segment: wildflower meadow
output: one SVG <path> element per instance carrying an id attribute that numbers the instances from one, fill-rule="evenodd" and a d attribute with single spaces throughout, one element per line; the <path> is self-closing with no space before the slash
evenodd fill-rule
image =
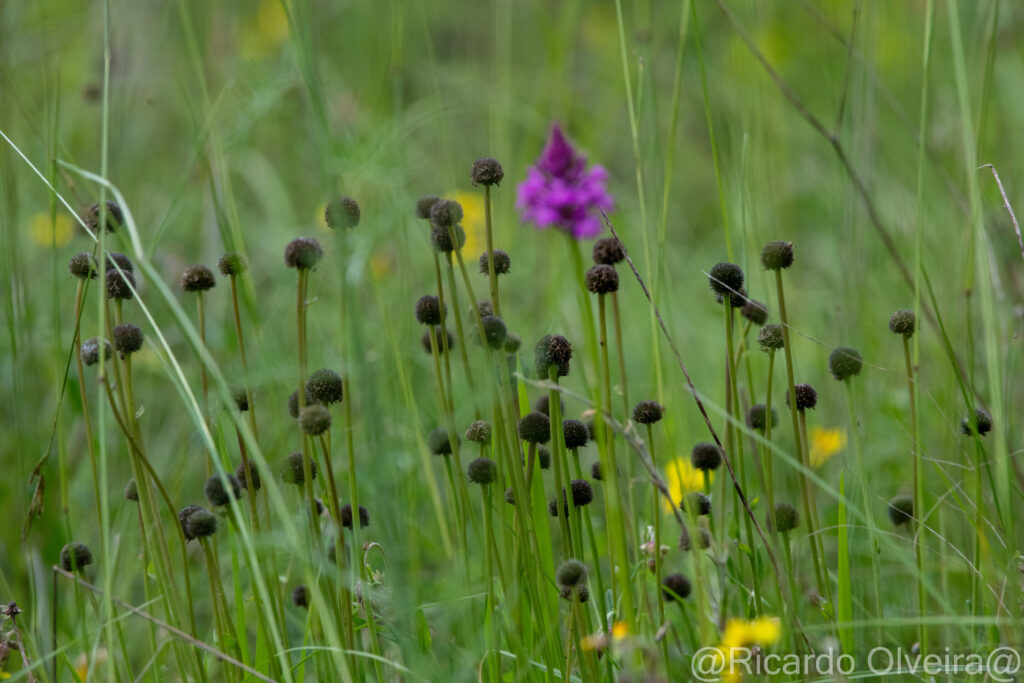
<path id="1" fill-rule="evenodd" d="M 328 681 L 997 681 L 1019 681 L 1024 639 L 1023 437 L 1018 425 L 1024 250 L 1016 209 L 1024 206 L 1024 5 L 1004 0 L 711 0 L 239 1 L 9 0 L 0 5 L 0 266 L 1 280 L 0 681 Z"/>

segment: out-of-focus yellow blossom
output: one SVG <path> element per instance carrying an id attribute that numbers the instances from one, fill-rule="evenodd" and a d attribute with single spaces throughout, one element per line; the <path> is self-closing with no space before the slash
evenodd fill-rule
<path id="1" fill-rule="evenodd" d="M 87 675 L 89 668 L 89 662 L 86 654 L 82 653 L 76 659 L 74 665 L 76 674 L 81 681 L 87 681 Z M 101 648 L 96 651 L 95 661 L 92 672 L 96 672 L 107 660 L 108 655 L 106 649 Z"/>
<path id="2" fill-rule="evenodd" d="M 288 37 L 289 29 L 287 14 L 280 0 L 262 0 L 255 13 L 250 14 L 242 28 L 239 44 L 239 54 L 246 59 L 256 59 L 265 57 L 276 52 Z"/>
<path id="3" fill-rule="evenodd" d="M 482 194 L 469 192 L 457 192 L 451 197 L 462 206 L 463 212 L 462 225 L 466 234 L 466 242 L 462 249 L 464 257 L 468 263 L 474 263 L 486 247 L 484 204 Z"/>
<path id="4" fill-rule="evenodd" d="M 728 683 L 733 683 L 742 680 L 742 673 L 745 667 L 732 665 L 732 658 L 734 649 L 750 647 L 756 645 L 766 646 L 774 643 L 781 637 L 781 624 L 778 618 L 772 617 L 761 617 L 750 621 L 739 619 L 731 619 L 727 622 L 721 643 L 714 654 L 715 659 L 712 670 L 721 672 L 719 680 Z"/>
<path id="5" fill-rule="evenodd" d="M 66 215 L 62 213 L 57 214 L 55 221 L 51 221 L 50 216 L 45 213 L 36 213 L 29 220 L 29 234 L 32 241 L 38 245 L 47 247 L 52 246 L 63 247 L 70 242 L 72 235 L 71 219 Z"/>
<path id="6" fill-rule="evenodd" d="M 679 458 L 667 464 L 665 471 L 665 480 L 668 486 L 671 498 L 677 505 L 682 502 L 683 496 L 687 493 L 693 491 L 703 491 L 704 485 L 704 476 L 703 472 L 693 467 L 688 458 Z M 667 500 L 662 503 L 666 511 L 672 510 Z M 714 481 L 714 472 L 708 472 L 709 483 Z"/>
<path id="7" fill-rule="evenodd" d="M 372 277 L 377 281 L 382 280 L 394 272 L 394 261 L 392 253 L 386 249 L 378 249 L 371 255 L 369 264 Z"/>
<path id="8" fill-rule="evenodd" d="M 615 640 L 620 640 L 626 637 L 629 633 L 629 629 L 628 624 L 624 621 L 616 621 L 612 628 L 612 635 Z"/>
<path id="9" fill-rule="evenodd" d="M 810 463 L 813 468 L 817 468 L 823 465 L 835 454 L 843 449 L 846 444 L 846 433 L 838 428 L 829 428 L 813 427 L 810 434 L 810 449 L 809 453 Z"/>

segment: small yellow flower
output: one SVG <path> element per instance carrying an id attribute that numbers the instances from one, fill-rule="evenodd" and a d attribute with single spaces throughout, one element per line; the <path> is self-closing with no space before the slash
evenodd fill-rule
<path id="1" fill-rule="evenodd" d="M 249 59 L 254 59 L 267 56 L 275 52 L 288 37 L 289 29 L 287 14 L 280 0 L 262 0 L 256 12 L 252 14 L 243 27 L 239 43 L 239 51 L 242 57 Z"/>
<path id="2" fill-rule="evenodd" d="M 628 624 L 624 621 L 618 621 L 614 623 L 612 630 L 612 635 L 615 640 L 621 640 L 627 636 L 629 632 Z"/>
<path id="3" fill-rule="evenodd" d="M 665 472 L 665 478 L 671 498 L 677 505 L 681 502 L 685 494 L 692 491 L 703 491 L 704 485 L 704 476 L 703 472 L 693 467 L 688 458 L 679 458 L 667 464 Z M 708 472 L 709 483 L 714 481 L 714 472 Z M 662 504 L 667 511 L 672 510 L 667 500 Z"/>
<path id="4" fill-rule="evenodd" d="M 57 214 L 55 221 L 51 221 L 50 216 L 45 213 L 36 213 L 30 218 L 29 229 L 30 238 L 38 245 L 46 247 L 54 246 L 63 247 L 70 242 L 72 235 L 71 219 L 66 215 L 62 213 Z"/>
<path id="5" fill-rule="evenodd" d="M 466 242 L 462 250 L 464 258 L 469 262 L 475 261 L 485 249 L 486 245 L 484 206 L 482 195 L 477 192 L 455 192 L 452 198 L 462 206 L 463 212 L 462 226 L 466 234 Z"/>
<path id="6" fill-rule="evenodd" d="M 89 662 L 86 654 L 82 653 L 76 658 L 75 665 L 75 672 L 79 679 L 83 681 L 87 681 L 87 675 L 89 668 Z M 107 661 L 108 656 L 105 648 L 101 648 L 97 650 L 93 669 L 94 672 Z"/>
<path id="7" fill-rule="evenodd" d="M 750 621 L 739 619 L 729 619 L 722 637 L 722 647 L 727 650 L 734 648 L 743 648 L 753 644 L 769 645 L 777 641 L 781 634 L 781 625 L 779 619 L 772 617 L 763 617 Z"/>
<path id="8" fill-rule="evenodd" d="M 810 436 L 810 463 L 813 468 L 821 467 L 834 455 L 846 446 L 846 433 L 838 428 L 829 428 L 813 427 Z"/>

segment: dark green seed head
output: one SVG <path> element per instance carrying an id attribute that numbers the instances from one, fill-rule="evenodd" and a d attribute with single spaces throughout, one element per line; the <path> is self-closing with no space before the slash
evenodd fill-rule
<path id="1" fill-rule="evenodd" d="M 761 350 L 767 353 L 772 351 L 776 351 L 782 349 L 784 345 L 784 338 L 782 325 L 777 324 L 770 324 L 762 327 L 758 335 L 758 342 Z"/>
<path id="2" fill-rule="evenodd" d="M 114 346 L 123 358 L 138 351 L 142 348 L 144 336 L 140 328 L 132 324 L 124 323 L 114 327 L 113 332 Z"/>
<path id="3" fill-rule="evenodd" d="M 218 524 L 216 516 L 208 510 L 200 507 L 187 516 L 183 523 L 183 530 L 187 539 L 196 539 L 208 537 L 216 532 Z"/>
<path id="4" fill-rule="evenodd" d="M 503 168 L 500 163 L 496 159 L 484 157 L 475 161 L 472 166 L 470 176 L 473 185 L 495 186 L 499 185 L 504 176 Z"/>
<path id="5" fill-rule="evenodd" d="M 442 308 L 439 297 L 432 295 L 425 295 L 418 300 L 415 306 L 415 315 L 418 322 L 424 325 L 440 325 L 446 316 L 447 307 Z"/>
<path id="6" fill-rule="evenodd" d="M 661 420 L 663 415 L 664 409 L 660 404 L 652 400 L 644 400 L 637 403 L 633 411 L 633 421 L 639 424 L 654 424 Z"/>
<path id="7" fill-rule="evenodd" d="M 492 429 L 491 423 L 483 420 L 478 420 L 471 425 L 465 432 L 465 438 L 470 442 L 483 446 L 489 445 L 491 441 Z"/>
<path id="8" fill-rule="evenodd" d="M 461 205 L 457 202 L 453 200 L 438 200 L 431 206 L 429 218 L 433 225 L 441 228 L 445 228 L 459 224 L 463 217 L 463 210 Z"/>
<path id="9" fill-rule="evenodd" d="M 246 272 L 248 268 L 248 262 L 246 258 L 243 254 L 236 252 L 227 252 L 221 256 L 218 262 L 218 269 L 223 276 L 234 277 Z"/>
<path id="10" fill-rule="evenodd" d="M 832 351 L 829 357 L 828 363 L 830 371 L 836 380 L 843 381 L 860 373 L 863 363 L 862 357 L 855 349 L 848 347 L 839 347 Z"/>
<path id="11" fill-rule="evenodd" d="M 766 407 L 764 404 L 754 404 L 749 410 L 747 416 L 747 423 L 750 428 L 761 432 L 765 431 L 767 422 Z M 778 422 L 778 414 L 774 407 L 771 412 L 771 424 L 774 429 Z"/>
<path id="12" fill-rule="evenodd" d="M 533 404 L 533 408 L 536 412 L 540 412 L 550 416 L 550 398 L 549 394 L 543 394 L 536 399 Z M 564 414 L 565 410 L 564 402 L 559 397 L 559 403 L 561 414 Z"/>
<path id="13" fill-rule="evenodd" d="M 800 522 L 800 514 L 796 507 L 787 503 L 781 502 L 775 505 L 775 512 L 774 516 L 778 531 L 781 533 L 787 533 L 797 528 Z M 771 521 L 771 516 L 766 521 L 770 529 Z"/>
<path id="14" fill-rule="evenodd" d="M 893 313 L 889 321 L 889 328 L 892 333 L 901 335 L 907 338 L 911 337 L 914 333 L 916 329 L 916 318 L 914 312 L 908 309 L 900 309 Z"/>
<path id="15" fill-rule="evenodd" d="M 441 199 L 436 195 L 426 195 L 418 200 L 416 204 L 415 211 L 416 216 L 421 219 L 429 219 L 432 207 Z"/>
<path id="16" fill-rule="evenodd" d="M 204 486 L 204 493 L 208 502 L 213 506 L 217 507 L 227 505 L 234 499 L 240 498 L 242 487 L 238 479 L 234 474 L 226 473 L 223 477 L 219 474 L 215 474 L 208 478 Z"/>
<path id="17" fill-rule="evenodd" d="M 974 422 L 972 425 L 972 416 L 969 414 L 964 417 L 961 422 L 961 432 L 965 435 L 969 436 L 974 434 L 974 426 L 976 423 L 977 433 L 981 436 L 985 435 L 992 429 L 992 419 L 990 414 L 986 411 L 982 409 L 976 409 L 974 415 Z"/>
<path id="18" fill-rule="evenodd" d="M 680 508 L 686 512 L 691 506 L 695 514 L 701 516 L 710 514 L 712 509 L 712 504 L 710 498 L 702 492 L 696 491 L 691 491 L 686 494 L 680 504 Z"/>
<path id="19" fill-rule="evenodd" d="M 586 446 L 589 440 L 589 430 L 585 424 L 578 420 L 570 419 L 562 422 L 563 430 L 563 434 L 565 447 L 570 450 L 574 450 Z"/>
<path id="20" fill-rule="evenodd" d="M 730 263 L 719 263 L 711 268 L 709 275 L 709 283 L 713 292 L 725 298 L 731 298 L 734 293 L 738 293 L 743 289 L 744 281 L 744 275 L 742 270 L 738 265 Z"/>
<path id="21" fill-rule="evenodd" d="M 694 468 L 703 471 L 712 471 L 718 468 L 722 462 L 722 450 L 715 444 L 706 442 L 697 443 L 692 449 L 691 454 L 691 463 Z"/>
<path id="22" fill-rule="evenodd" d="M 460 250 L 465 245 L 466 239 L 466 235 L 464 229 L 461 225 L 447 226 L 432 224 L 430 236 L 432 244 L 435 250 L 441 253 L 449 254 L 458 248 Z M 455 233 L 455 243 L 453 243 L 450 230 Z"/>
<path id="23" fill-rule="evenodd" d="M 328 410 L 325 406 L 314 403 L 305 407 L 300 410 L 298 421 L 299 426 L 302 432 L 310 436 L 318 436 L 330 429 L 332 421 L 331 416 Z"/>
<path id="24" fill-rule="evenodd" d="M 88 565 L 93 564 L 93 556 L 89 548 L 81 542 L 74 541 L 65 545 L 62 549 L 60 555 L 60 565 L 63 570 L 67 572 L 72 572 L 84 569 Z"/>
<path id="25" fill-rule="evenodd" d="M 495 275 L 503 275 L 510 272 L 511 262 L 510 257 L 507 252 L 499 249 L 493 249 L 494 259 Z M 483 274 L 489 274 L 489 268 L 490 264 L 488 251 L 484 251 L 479 258 L 479 272 Z"/>
<path id="26" fill-rule="evenodd" d="M 83 280 L 97 278 L 97 272 L 95 262 L 90 254 L 84 253 L 80 253 L 73 256 L 69 261 L 68 270 L 73 277 Z"/>
<path id="27" fill-rule="evenodd" d="M 711 534 L 707 529 L 700 527 L 697 533 L 698 537 L 698 547 L 701 549 L 706 549 L 710 547 L 711 543 Z M 692 549 L 692 545 L 690 533 L 684 528 L 679 540 L 679 546 L 680 550 L 687 552 Z"/>
<path id="28" fill-rule="evenodd" d="M 587 580 L 587 567 L 581 562 L 574 559 L 569 559 L 562 563 L 556 571 L 556 582 L 560 588 L 573 588 L 585 584 Z"/>
<path id="29" fill-rule="evenodd" d="M 815 389 L 809 384 L 796 384 L 794 388 L 796 396 L 796 409 L 801 412 L 815 408 L 817 401 L 817 394 Z M 786 398 L 786 403 L 787 407 L 791 407 L 790 396 L 787 389 Z"/>
<path id="30" fill-rule="evenodd" d="M 467 469 L 467 475 L 470 482 L 482 485 L 488 485 L 495 481 L 497 477 L 497 466 L 495 462 L 489 458 L 483 457 L 475 459 L 468 464 Z"/>
<path id="31" fill-rule="evenodd" d="M 585 283 L 589 292 L 596 294 L 609 294 L 618 290 L 619 284 L 618 274 L 613 266 L 602 264 L 596 264 L 589 269 L 585 276 Z"/>
<path id="32" fill-rule="evenodd" d="M 248 470 L 252 483 L 251 493 L 260 490 L 261 486 L 261 480 L 259 470 L 255 462 L 250 460 L 248 463 Z M 245 490 L 249 490 L 248 480 L 246 476 L 246 470 L 245 463 L 240 463 L 236 469 L 235 476 L 239 482 L 241 488 Z"/>
<path id="33" fill-rule="evenodd" d="M 551 463 L 551 454 L 549 449 L 542 445 L 536 445 L 536 451 L 537 463 L 541 470 L 546 470 L 550 469 Z"/>
<path id="34" fill-rule="evenodd" d="M 292 602 L 297 607 L 304 608 L 308 608 L 308 592 L 306 586 L 302 585 L 298 585 L 292 592 Z"/>
<path id="35" fill-rule="evenodd" d="M 342 526 L 351 530 L 353 523 L 352 504 L 345 504 L 339 510 L 341 518 Z M 363 505 L 359 505 L 358 516 L 359 514 L 359 523 L 360 529 L 369 525 L 369 515 L 367 510 Z"/>
<path id="36" fill-rule="evenodd" d="M 123 224 L 123 214 L 120 206 L 115 202 L 111 200 L 106 200 L 106 232 L 113 232 Z M 100 220 L 100 207 L 99 203 L 95 203 L 87 209 L 83 218 L 85 223 L 94 231 L 98 228 Z"/>
<path id="37" fill-rule="evenodd" d="M 577 601 L 581 604 L 586 604 L 589 600 L 589 591 L 586 586 L 578 586 L 574 588 L 570 587 L 561 588 L 559 594 L 561 599 L 568 601 L 571 599 L 574 591 L 577 597 Z"/>
<path id="38" fill-rule="evenodd" d="M 593 501 L 594 493 L 592 486 L 588 481 L 581 479 L 572 479 L 570 487 L 572 494 L 574 506 L 579 507 L 587 505 Z"/>
<path id="39" fill-rule="evenodd" d="M 293 419 L 297 419 L 299 414 L 299 405 L 298 390 L 292 392 L 289 396 L 287 404 L 288 413 Z"/>
<path id="40" fill-rule="evenodd" d="M 900 495 L 893 498 L 888 504 L 888 511 L 890 519 L 896 527 L 911 521 L 914 515 L 913 504 L 913 499 L 907 495 Z"/>
<path id="41" fill-rule="evenodd" d="M 114 269 L 109 269 L 106 273 L 106 283 L 107 295 L 109 299 L 124 300 L 131 300 L 134 296 L 132 291 L 136 286 L 136 282 L 132 272 L 124 269 L 120 272 Z"/>
<path id="42" fill-rule="evenodd" d="M 187 520 L 194 512 L 205 509 L 201 506 L 197 505 L 187 505 L 178 512 L 178 519 L 184 533 L 186 541 L 192 540 L 196 537 L 189 535 L 189 529 L 186 525 Z"/>
<path id="43" fill-rule="evenodd" d="M 761 260 L 763 267 L 767 270 L 779 270 L 789 268 L 792 264 L 794 259 L 793 242 L 773 241 L 766 244 L 762 250 L 761 255 Z"/>
<path id="44" fill-rule="evenodd" d="M 287 267 L 302 270 L 313 269 L 319 262 L 323 255 L 322 247 L 316 239 L 307 237 L 300 237 L 289 242 L 285 249 L 284 258 Z"/>
<path id="45" fill-rule="evenodd" d="M 603 479 L 602 469 L 600 461 L 595 461 L 591 467 L 591 473 L 592 479 L 599 481 Z"/>
<path id="46" fill-rule="evenodd" d="M 537 344 L 535 348 L 535 356 L 537 372 L 540 377 L 548 379 L 550 369 L 554 368 L 558 377 L 568 375 L 573 351 L 571 343 L 564 337 L 560 335 L 546 335 Z"/>
<path id="47" fill-rule="evenodd" d="M 514 354 L 517 353 L 521 345 L 521 340 L 520 336 L 511 332 L 506 333 L 505 351 L 510 354 Z"/>
<path id="48" fill-rule="evenodd" d="M 353 198 L 346 196 L 337 196 L 328 202 L 325 211 L 325 221 L 328 227 L 335 229 L 353 228 L 357 226 L 360 220 L 361 214 L 360 208 L 357 202 Z"/>
<path id="49" fill-rule="evenodd" d="M 314 371 L 307 380 L 306 387 L 306 394 L 310 402 L 328 405 L 339 403 L 343 400 L 343 381 L 339 374 L 332 370 L 324 368 Z"/>
<path id="50" fill-rule="evenodd" d="M 421 344 L 427 354 L 432 354 L 431 341 L 431 330 L 434 330 L 433 335 L 437 345 L 438 354 L 445 354 L 444 335 L 447 335 L 447 350 L 450 352 L 455 346 L 456 341 L 454 335 L 450 329 L 443 329 L 440 326 L 427 328 L 421 337 Z"/>
<path id="51" fill-rule="evenodd" d="M 437 427 L 428 435 L 428 446 L 430 450 L 434 455 L 447 456 L 452 454 L 452 446 L 448 431 L 443 427 Z M 459 441 L 456 434 L 456 442 Z"/>
<path id="52" fill-rule="evenodd" d="M 302 486 L 305 482 L 304 462 L 308 461 L 310 471 L 311 479 L 317 479 L 317 466 L 315 461 L 310 458 L 305 458 L 301 452 L 292 452 L 286 458 L 281 467 L 281 477 L 284 482 Z"/>
<path id="53" fill-rule="evenodd" d="M 594 244 L 592 256 L 595 263 L 613 266 L 618 263 L 624 260 L 625 254 L 619 241 L 613 237 L 598 239 Z"/>
<path id="54" fill-rule="evenodd" d="M 110 358 L 112 351 L 111 345 L 107 340 L 95 337 L 82 341 L 80 352 L 81 358 L 84 364 L 88 366 L 98 364 L 101 352 L 105 361 Z"/>
<path id="55" fill-rule="evenodd" d="M 507 333 L 507 329 L 504 322 L 500 318 L 493 316 L 482 316 L 481 322 L 488 346 L 492 349 L 496 350 L 503 349 Z"/>
<path id="56" fill-rule="evenodd" d="M 127 483 L 124 490 L 124 496 L 126 500 L 138 502 L 138 494 L 137 485 L 135 479 L 131 478 Z"/>
<path id="57" fill-rule="evenodd" d="M 691 583 L 683 574 L 671 574 L 664 577 L 662 582 L 663 594 L 664 598 L 667 602 L 671 602 L 687 598 L 691 591 Z"/>
<path id="58" fill-rule="evenodd" d="M 518 433 L 521 439 L 529 443 L 542 444 L 547 443 L 550 439 L 551 434 L 550 425 L 550 418 L 546 415 L 542 413 L 534 411 L 529 413 L 520 420 L 518 424 Z"/>
<path id="59" fill-rule="evenodd" d="M 245 412 L 249 410 L 248 392 L 244 387 L 236 386 L 231 388 L 232 395 L 235 405 L 240 412 Z"/>
<path id="60" fill-rule="evenodd" d="M 760 302 L 749 299 L 745 300 L 741 309 L 741 315 L 755 325 L 762 326 L 767 322 L 768 316 L 768 311 L 766 305 Z"/>
<path id="61" fill-rule="evenodd" d="M 117 252 L 110 252 L 105 259 L 105 269 L 115 271 L 119 268 L 123 271 L 134 273 L 134 264 L 125 254 Z"/>
<path id="62" fill-rule="evenodd" d="M 203 292 L 215 287 L 216 283 L 215 277 L 210 269 L 204 265 L 199 264 L 190 267 L 185 270 L 180 279 L 180 283 L 183 290 L 187 292 Z"/>

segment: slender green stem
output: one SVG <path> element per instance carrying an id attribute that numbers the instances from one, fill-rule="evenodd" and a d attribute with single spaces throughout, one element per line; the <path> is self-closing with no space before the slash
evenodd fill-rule
<path id="1" fill-rule="evenodd" d="M 909 337 L 903 335 L 903 347 L 910 408 L 913 469 L 913 512 L 915 520 L 914 547 L 915 561 L 917 572 L 918 606 L 919 614 L 926 615 L 928 611 L 927 593 L 925 588 L 924 571 L 925 538 L 923 522 L 925 511 L 923 471 L 923 461 L 918 442 L 918 434 L 915 384 Z M 921 654 L 928 654 L 928 628 L 925 619 L 919 621 L 918 634 Z M 977 506 L 981 509 L 981 498 L 977 498 Z"/>
<path id="2" fill-rule="evenodd" d="M 486 241 L 488 257 L 488 272 L 490 291 L 490 296 L 493 310 L 495 315 L 500 318 L 501 314 L 497 273 L 495 269 L 493 241 L 491 196 L 490 197 L 491 186 L 484 186 L 484 203 L 485 225 Z"/>

